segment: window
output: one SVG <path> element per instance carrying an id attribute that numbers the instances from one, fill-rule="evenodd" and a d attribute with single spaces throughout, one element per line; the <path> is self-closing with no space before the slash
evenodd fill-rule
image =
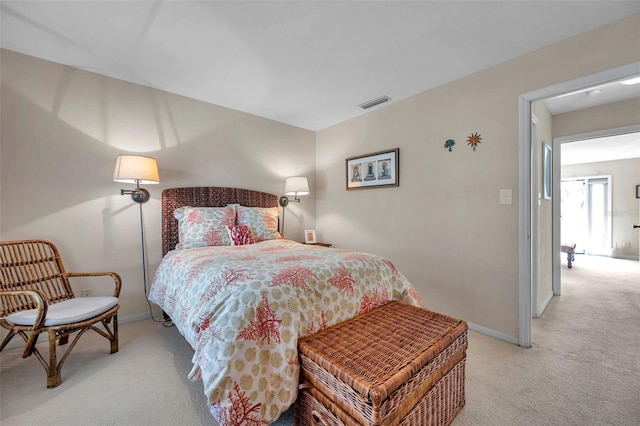
<path id="1" fill-rule="evenodd" d="M 600 176 L 598 177 L 588 177 L 569 179 L 563 179 L 561 183 L 561 243 L 577 243 L 576 251 L 596 253 L 611 248 L 611 217 L 610 176 Z"/>

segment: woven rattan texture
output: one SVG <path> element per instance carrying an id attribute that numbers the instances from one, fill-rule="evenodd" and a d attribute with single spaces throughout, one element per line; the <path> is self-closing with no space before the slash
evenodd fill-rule
<path id="1" fill-rule="evenodd" d="M 89 330 L 93 330 L 108 340 L 112 354 L 118 351 L 118 344 L 117 305 L 91 318 L 81 321 L 49 326 L 45 325 L 49 306 L 75 297 L 68 279 L 103 277 L 111 277 L 114 286 L 113 297 L 119 297 L 121 286 L 121 278 L 116 272 L 66 272 L 58 249 L 52 242 L 43 240 L 0 241 L 0 326 L 7 329 L 8 333 L 0 345 L 1 352 L 14 337 L 19 335 L 26 343 L 22 358 L 34 355 L 45 369 L 47 374 L 47 388 L 57 387 L 61 382 L 61 370 L 67 358 L 82 335 Z M 12 314 L 26 310 L 35 310 L 36 316 L 33 325 L 19 325 L 10 323 L 6 318 Z M 49 341 L 49 356 L 48 361 L 36 346 L 40 334 L 47 334 Z M 56 342 L 66 345 L 66 349 L 58 362 Z M 74 335 L 73 340 L 68 344 L 70 335 Z M 102 327 L 95 327 L 100 322 Z"/>
<path id="2" fill-rule="evenodd" d="M 162 195 L 162 252 L 163 256 L 169 251 L 174 249 L 179 240 L 178 233 L 178 223 L 173 214 L 174 210 L 182 206 L 201 207 L 223 207 L 229 204 L 238 204 L 249 207 L 278 207 L 278 196 L 271 194 L 252 190 L 218 187 L 185 187 L 183 188 L 171 188 L 163 190 Z"/>
<path id="3" fill-rule="evenodd" d="M 428 391 L 417 403 L 414 407 L 400 422 L 400 426 L 449 426 L 465 404 L 465 358 L 463 358 Z M 326 396 L 314 388 L 300 390 L 294 409 L 294 425 L 299 426 L 317 425 L 326 426 L 362 426 Z M 387 426 L 387 422 L 381 425 Z"/>
<path id="4" fill-rule="evenodd" d="M 0 246 L 0 290 L 6 291 L 25 290 L 37 290 L 43 292 L 49 302 L 54 303 L 73 298 L 73 292 L 67 280 L 63 278 L 64 270 L 60 255 L 55 245 L 43 240 L 25 240 L 21 241 L 3 242 Z M 37 308 L 33 299 L 29 297 L 10 297 L 4 296 L 0 293 L 1 309 L 0 316 L 8 315 L 15 312 Z"/>
<path id="5" fill-rule="evenodd" d="M 467 338 L 467 333 L 465 332 L 434 359 L 420 370 L 379 405 L 371 404 L 370 400 L 306 357 L 301 357 L 302 376 L 304 381 L 309 383 L 336 399 L 351 415 L 368 424 L 374 424 L 383 423 L 391 425 L 396 424 L 409 412 L 421 397 L 441 379 L 452 367 L 466 356 Z"/>
<path id="6" fill-rule="evenodd" d="M 294 426 L 360 426 L 356 421 L 351 418 L 342 410 L 315 388 L 309 388 L 300 391 L 294 407 Z M 333 413 L 340 413 L 342 418 Z"/>
<path id="7" fill-rule="evenodd" d="M 399 426 L 447 426 L 451 424 L 455 417 L 465 405 L 465 365 L 466 359 L 462 359 L 444 376 L 435 385 L 411 411 L 401 422 Z"/>
<path id="8" fill-rule="evenodd" d="M 466 322 L 421 308 L 411 306 L 396 302 L 391 302 L 386 305 L 363 315 L 302 339 L 299 344 L 302 377 L 335 401 L 354 418 L 364 424 L 397 424 L 429 389 L 458 362 L 465 357 L 467 345 Z"/>

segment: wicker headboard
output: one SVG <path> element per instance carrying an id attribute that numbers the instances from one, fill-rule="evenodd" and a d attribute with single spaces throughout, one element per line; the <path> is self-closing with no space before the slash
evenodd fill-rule
<path id="1" fill-rule="evenodd" d="M 179 241 L 178 232 L 178 223 L 173 214 L 175 209 L 183 206 L 200 207 L 223 207 L 229 204 L 237 203 L 249 207 L 278 207 L 278 196 L 272 194 L 251 190 L 234 188 L 212 187 L 185 187 L 183 188 L 171 188 L 163 190 L 162 195 L 162 255 L 173 249 Z"/>

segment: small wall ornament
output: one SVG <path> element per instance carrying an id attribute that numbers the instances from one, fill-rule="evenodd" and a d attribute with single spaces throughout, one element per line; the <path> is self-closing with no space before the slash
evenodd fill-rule
<path id="1" fill-rule="evenodd" d="M 449 139 L 444 143 L 444 147 L 446 150 L 447 148 L 449 152 L 452 152 L 452 149 L 455 144 L 455 142 L 453 139 Z"/>
<path id="2" fill-rule="evenodd" d="M 476 149 L 477 145 L 481 143 L 482 138 L 479 133 L 472 133 L 467 140 L 468 144 L 468 145 L 472 146 L 473 150 L 476 151 Z"/>

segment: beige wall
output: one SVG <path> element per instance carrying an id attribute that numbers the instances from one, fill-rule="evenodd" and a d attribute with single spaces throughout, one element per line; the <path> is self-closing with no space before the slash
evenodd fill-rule
<path id="1" fill-rule="evenodd" d="M 316 148 L 317 231 L 319 238 L 339 246 L 382 254 L 390 258 L 417 288 L 428 307 L 463 318 L 473 324 L 493 331 L 497 335 L 515 342 L 518 334 L 518 211 L 519 160 L 518 95 L 640 60 L 640 14 L 569 39 L 498 66 L 379 109 L 359 117 L 318 132 Z M 400 147 L 400 187 L 392 188 L 345 191 L 345 158 L 393 147 Z M 499 189 L 513 189 L 514 205 L 499 205 Z M 466 143 L 466 138 L 474 132 L 482 134 L 482 142 L 475 153 Z M 457 141 L 452 153 L 447 151 L 442 146 L 448 138 Z"/>
<path id="2" fill-rule="evenodd" d="M 613 248 L 618 247 L 621 251 L 620 256 L 637 259 L 639 255 L 639 246 L 640 234 L 637 229 L 633 229 L 633 225 L 640 223 L 640 200 L 635 198 L 635 185 L 640 184 L 640 158 L 631 159 L 571 165 L 562 166 L 562 178 L 589 177 L 611 175 L 611 185 L 612 209 L 610 213 L 612 224 L 612 238 Z"/>
<path id="3" fill-rule="evenodd" d="M 628 100 L 591 108 L 581 110 L 569 113 L 555 115 L 553 118 L 553 137 L 562 137 L 610 129 L 620 128 L 640 124 L 640 98 Z"/>
<path id="4" fill-rule="evenodd" d="M 160 201 L 162 188 L 185 186 L 231 186 L 283 194 L 285 177 L 295 175 L 308 176 L 312 194 L 315 189 L 315 134 L 309 131 L 228 109 L 11 52 L 1 50 L 1 160 L 0 173 L 1 207 L 0 238 L 4 240 L 38 238 L 50 239 L 60 247 L 68 271 L 110 270 L 118 272 L 123 278 L 120 315 L 123 320 L 143 317 L 149 313 L 143 291 L 139 208 L 128 196 L 120 196 L 120 188 L 132 189 L 133 185 L 116 183 L 111 181 L 116 156 L 123 153 L 138 153 L 157 157 L 161 184 L 145 186 L 151 192 L 151 200 L 143 205 L 148 250 L 150 281 L 161 258 Z M 289 206 L 286 215 L 285 231 L 290 238 L 302 239 L 303 229 L 315 227 L 315 205 L 313 197 L 305 197 L 304 202 Z M 78 284 L 76 288 L 93 287 L 87 284 Z"/>

